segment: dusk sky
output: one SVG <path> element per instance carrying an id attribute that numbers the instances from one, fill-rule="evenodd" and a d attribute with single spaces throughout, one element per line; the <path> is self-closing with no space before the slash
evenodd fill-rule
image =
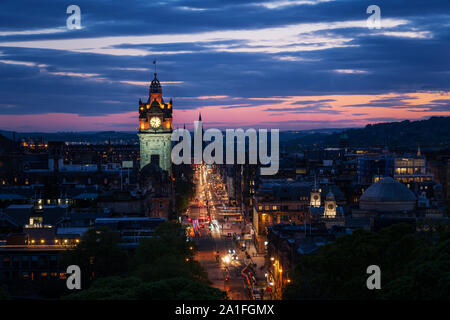
<path id="1" fill-rule="evenodd" d="M 138 99 L 147 99 L 149 83 L 153 77 L 153 59 L 157 60 L 158 77 L 163 86 L 163 96 L 174 103 L 174 127 L 186 125 L 190 128 L 200 112 L 205 123 L 208 127 L 227 128 L 241 127 L 293 129 L 360 127 L 370 123 L 419 119 L 450 115 L 450 0 L 393 0 L 377 1 L 347 0 L 309 0 L 239 1 L 235 0 L 111 1 L 9 1 L 1 0 L 0 8 L 0 129 L 20 131 L 86 131 L 101 130 L 136 131 L 138 123 Z M 67 7 L 73 3 L 81 8 L 81 29 L 70 30 L 66 27 Z M 381 29 L 368 29 L 366 7 L 374 4 L 381 8 Z"/>

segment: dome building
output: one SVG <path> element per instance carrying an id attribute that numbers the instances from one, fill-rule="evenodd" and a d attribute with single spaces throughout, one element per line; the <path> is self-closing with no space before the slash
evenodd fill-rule
<path id="1" fill-rule="evenodd" d="M 360 198 L 359 205 L 361 210 L 385 212 L 398 212 L 413 211 L 416 206 L 416 197 L 413 192 L 409 190 L 406 186 L 390 177 L 385 177 L 385 178 L 370 186 Z"/>

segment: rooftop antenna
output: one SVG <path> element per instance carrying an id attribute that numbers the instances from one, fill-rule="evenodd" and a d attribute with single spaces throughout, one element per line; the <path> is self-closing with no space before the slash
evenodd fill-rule
<path id="1" fill-rule="evenodd" d="M 155 71 L 154 74 L 156 77 L 157 72 L 156 59 L 156 57 L 153 61 Z"/>

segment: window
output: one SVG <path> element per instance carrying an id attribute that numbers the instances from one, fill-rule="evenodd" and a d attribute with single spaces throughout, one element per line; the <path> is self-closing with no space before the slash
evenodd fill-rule
<path id="1" fill-rule="evenodd" d="M 49 263 L 50 267 L 56 267 L 57 265 L 57 257 L 55 256 L 50 256 L 50 261 Z"/>
<path id="2" fill-rule="evenodd" d="M 38 264 L 38 257 L 36 256 L 32 256 L 31 259 L 31 267 L 33 268 L 37 268 Z"/>
<path id="3" fill-rule="evenodd" d="M 29 268 L 29 257 L 27 256 L 22 256 L 22 260 L 21 267 L 24 268 Z"/>
<path id="4" fill-rule="evenodd" d="M 13 268 L 15 269 L 19 268 L 19 260 L 20 260 L 18 256 L 14 256 L 13 259 Z"/>
<path id="5" fill-rule="evenodd" d="M 10 267 L 10 260 L 9 256 L 4 256 L 2 260 L 2 263 L 3 267 Z"/>

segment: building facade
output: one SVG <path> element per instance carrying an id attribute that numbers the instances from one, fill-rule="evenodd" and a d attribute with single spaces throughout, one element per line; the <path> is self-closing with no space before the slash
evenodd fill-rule
<path id="1" fill-rule="evenodd" d="M 149 89 L 149 98 L 145 104 L 139 99 L 139 133 L 138 133 L 140 144 L 140 169 L 151 162 L 158 162 L 161 169 L 166 171 L 171 172 L 171 145 L 172 123 L 172 100 L 165 104 L 162 94 L 162 87 L 155 73 Z"/>

